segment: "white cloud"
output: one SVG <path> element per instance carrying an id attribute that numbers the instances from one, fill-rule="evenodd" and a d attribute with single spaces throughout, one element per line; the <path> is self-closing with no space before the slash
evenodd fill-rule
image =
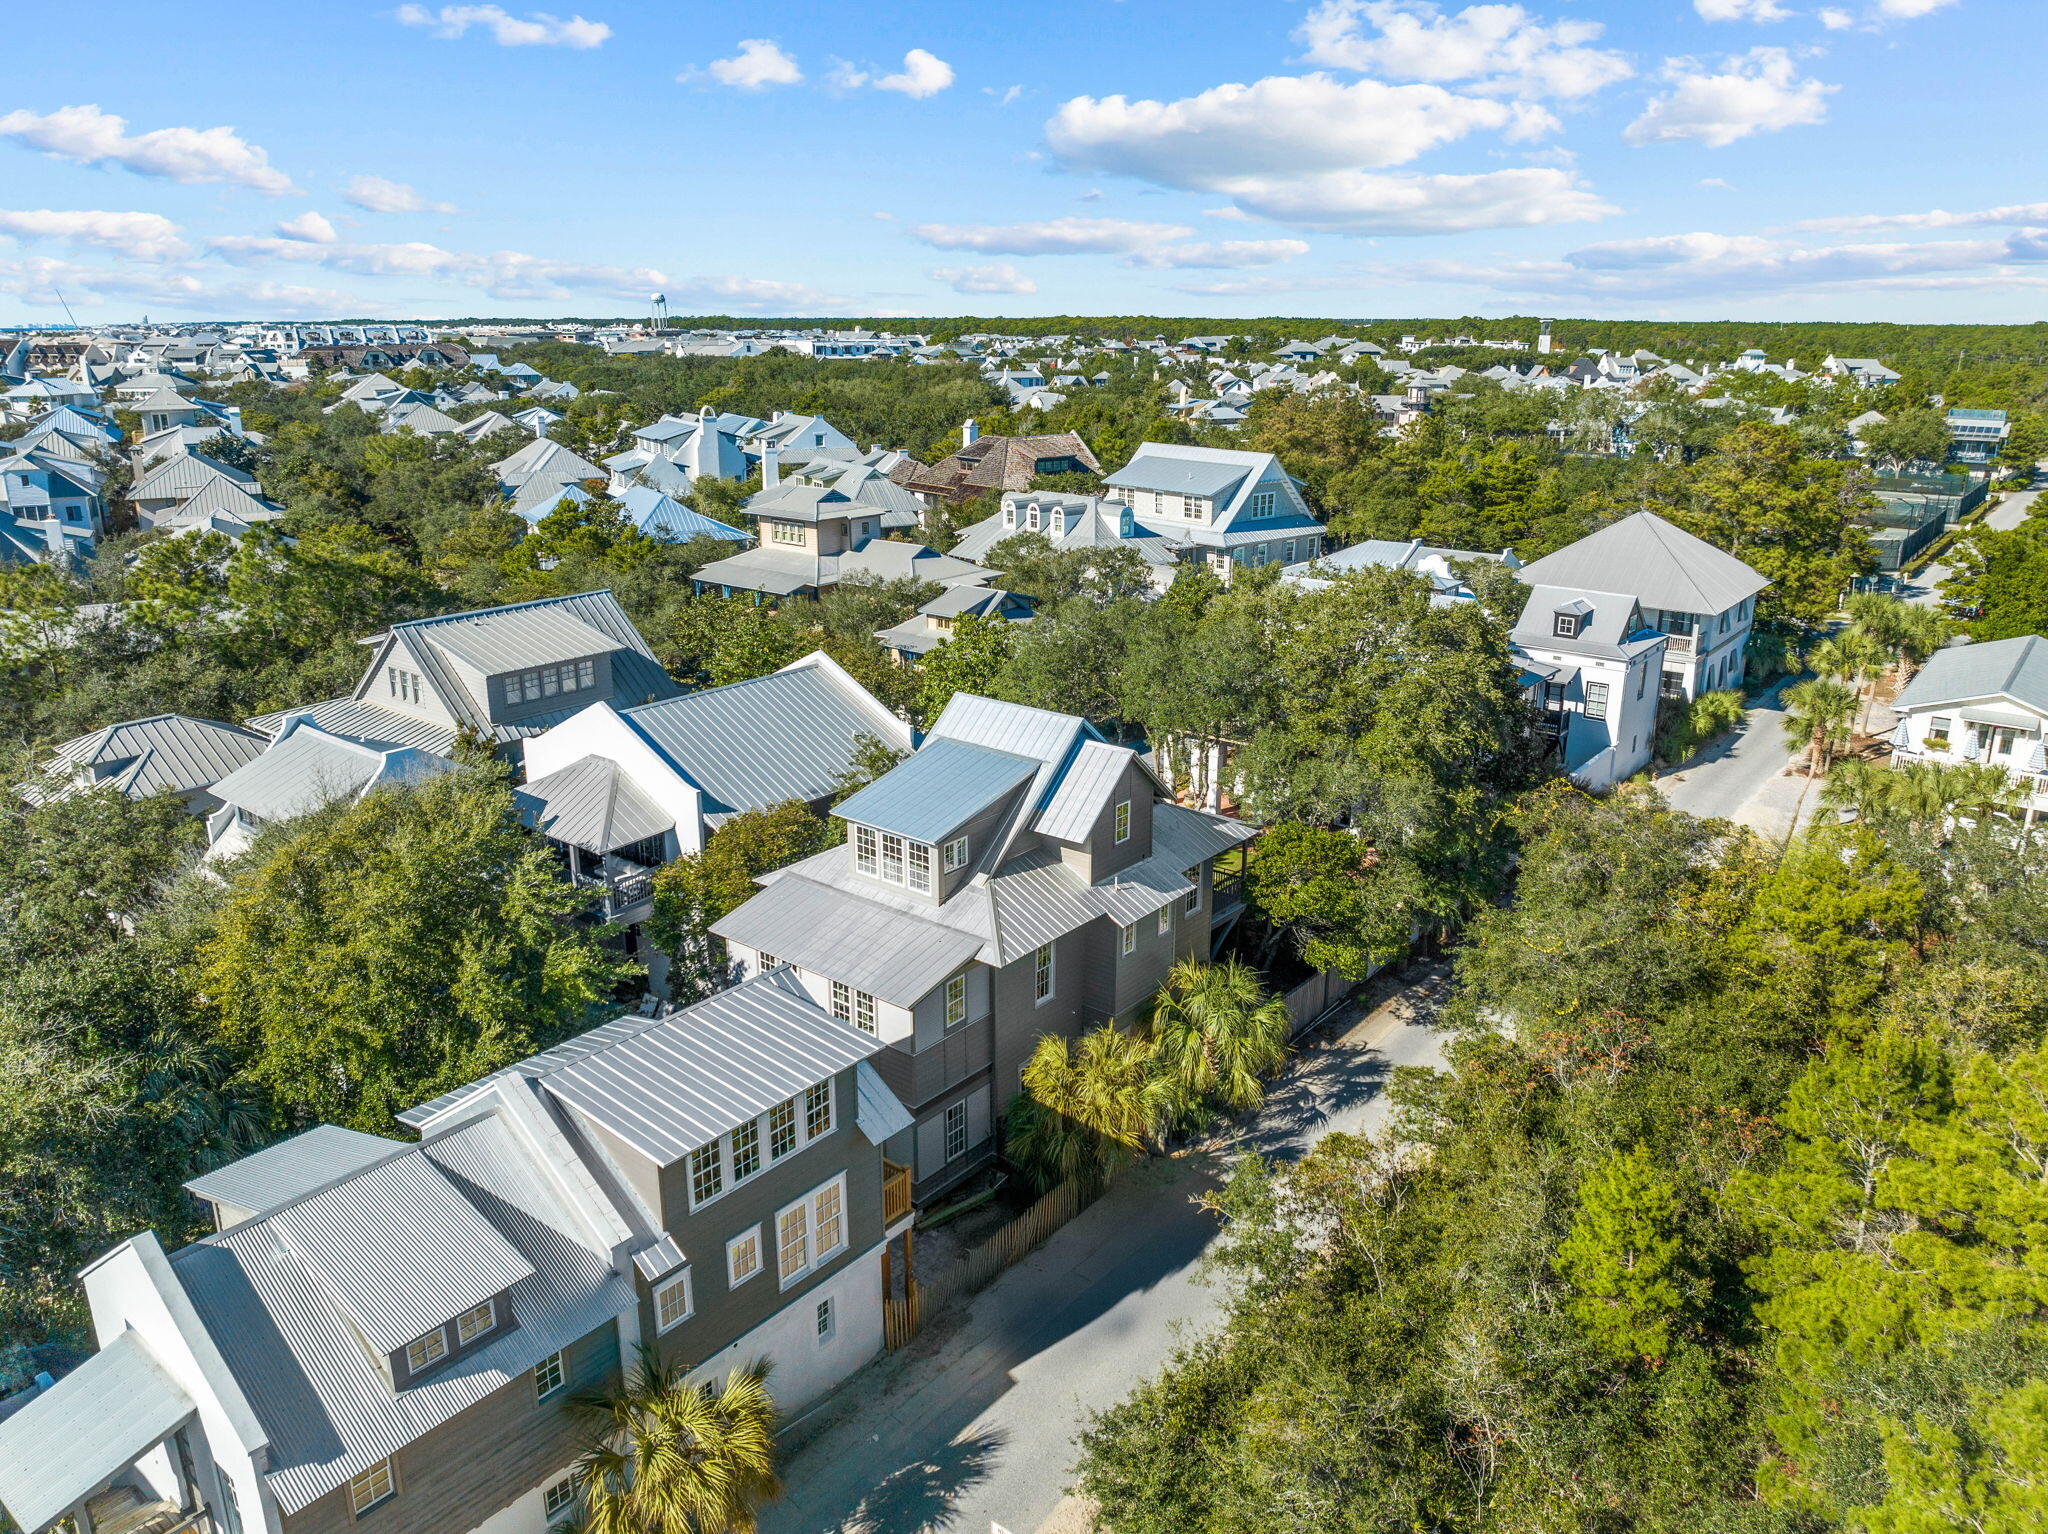
<path id="1" fill-rule="evenodd" d="M 1698 181 L 1697 185 L 1704 189 L 1732 189 L 1731 184 L 1723 178 L 1717 177 L 1707 177 Z"/>
<path id="2" fill-rule="evenodd" d="M 1794 13 L 1777 4 L 1775 0 L 1694 0 L 1695 8 L 1702 19 L 1711 22 L 1732 22 L 1745 21 L 1768 23 L 1789 19 Z"/>
<path id="3" fill-rule="evenodd" d="M 1609 299 L 1696 298 L 1709 295 L 1808 292 L 1862 293 L 1874 288 L 1907 291 L 2048 288 L 2048 231 L 2021 230 L 2000 239 L 1920 242 L 1809 245 L 1772 237 L 1697 233 L 1599 243 L 1568 253 L 1559 260 L 1485 264 L 1450 261 L 1411 262 L 1381 271 L 1389 280 L 1465 283 L 1509 294 Z"/>
<path id="4" fill-rule="evenodd" d="M 999 90 L 994 87 L 982 87 L 983 93 L 995 99 L 997 105 L 1004 107 L 1010 106 L 1029 93 L 1023 84 L 1013 84 Z"/>
<path id="5" fill-rule="evenodd" d="M 453 204 L 428 201 L 411 186 L 372 175 L 357 175 L 350 179 L 343 191 L 344 200 L 355 206 L 372 212 L 395 213 L 422 211 L 453 213 L 459 211 Z"/>
<path id="6" fill-rule="evenodd" d="M 1518 4 L 1473 4 L 1447 16 L 1430 0 L 1322 0 L 1296 30 L 1308 63 L 1368 73 L 1390 79 L 1438 83 L 1471 80 L 1476 91 L 1524 96 L 1587 96 L 1634 73 L 1622 54 L 1588 46 L 1604 33 L 1601 23 L 1579 20 L 1545 22 Z"/>
<path id="7" fill-rule="evenodd" d="M 1952 5 L 1956 0 L 1877 0 L 1875 11 L 1878 16 L 1887 19 L 1916 19 Z"/>
<path id="8" fill-rule="evenodd" d="M 88 104 L 64 107 L 42 116 L 21 109 L 0 115 L 0 137 L 10 137 L 53 156 L 84 164 L 115 164 L 141 175 L 161 177 L 182 183 L 227 183 L 275 195 L 297 191 L 285 174 L 269 164 L 266 151 L 245 141 L 229 126 L 201 129 L 174 127 L 130 135 L 125 119 Z"/>
<path id="9" fill-rule="evenodd" d="M 1624 140 L 1632 145 L 1692 141 L 1720 148 L 1755 133 L 1817 123 L 1825 119 L 1827 97 L 1840 88 L 1812 78 L 1799 79 L 1792 55 L 1783 48 L 1759 47 L 1721 61 L 1717 72 L 1690 59 L 1668 60 L 1664 76 L 1674 88 L 1651 102 L 1645 112 L 1624 130 Z"/>
<path id="10" fill-rule="evenodd" d="M 1275 265 L 1306 254 L 1310 248 L 1306 242 L 1292 239 L 1206 242 L 1168 244 L 1133 253 L 1125 259 L 1124 265 L 1146 269 L 1241 269 Z"/>
<path id="11" fill-rule="evenodd" d="M 278 236 L 288 239 L 318 243 L 335 243 L 339 237 L 332 223 L 317 211 L 309 210 L 294 218 L 279 222 L 275 231 Z"/>
<path id="12" fill-rule="evenodd" d="M 1037 283 L 1008 262 L 957 267 L 934 268 L 926 274 L 933 280 L 944 283 L 958 294 L 1031 294 L 1037 291 Z"/>
<path id="13" fill-rule="evenodd" d="M 0 261 L 0 292 L 57 311 L 54 291 L 59 289 L 74 308 L 126 314 L 145 304 L 154 315 L 167 312 L 204 318 L 276 317 L 282 319 L 379 313 L 377 305 L 349 292 L 265 281 L 215 283 L 187 268 L 126 264 L 116 268 L 96 268 L 43 258 L 14 262 Z"/>
<path id="14" fill-rule="evenodd" d="M 1939 210 L 1911 214 L 1843 216 L 1802 221 L 1796 227 L 1803 230 L 1855 233 L 1897 229 L 1934 229 L 2011 226 L 2032 227 L 2048 226 L 2048 202 L 2011 205 L 1978 211 L 1954 212 Z"/>
<path id="15" fill-rule="evenodd" d="M 396 18 L 402 25 L 430 28 L 437 37 L 461 38 L 472 26 L 488 31 L 495 42 L 502 46 L 562 46 L 577 49 L 594 49 L 612 36 L 612 29 L 605 23 L 587 20 L 579 14 L 566 19 L 543 12 L 532 12 L 523 18 L 515 17 L 496 4 L 470 5 L 445 5 L 433 10 L 418 4 L 403 4 L 396 10 Z"/>
<path id="16" fill-rule="evenodd" d="M 0 210 L 0 235 L 18 240 L 45 239 L 66 241 L 74 246 L 113 250 L 137 260 L 154 262 L 171 259 L 188 252 L 176 224 L 156 213 L 71 210 Z"/>
<path id="17" fill-rule="evenodd" d="M 1498 130 L 1515 140 L 1555 129 L 1557 120 L 1541 108 L 1465 96 L 1428 84 L 1390 85 L 1372 79 L 1344 84 L 1324 74 L 1264 78 L 1250 85 L 1225 84 L 1174 102 L 1080 96 L 1065 102 L 1046 126 L 1048 143 L 1064 165 L 1128 175 L 1174 188 L 1215 189 L 1244 177 L 1289 176 L 1399 164 L 1479 130 Z"/>
<path id="18" fill-rule="evenodd" d="M 1249 213 L 1284 223 L 1355 234 L 1435 234 L 1599 220 L 1618 211 L 1567 171 L 1543 166 L 1472 174 L 1380 174 L 1338 171 L 1307 178 L 1246 180 L 1225 187 Z"/>
<path id="19" fill-rule="evenodd" d="M 804 77 L 794 58 L 782 50 L 772 39 L 742 39 L 739 53 L 730 58 L 715 60 L 708 65 L 709 74 L 721 83 L 743 90 L 756 91 L 772 86 L 783 86 L 801 83 Z M 686 74 L 678 79 L 692 78 Z"/>
<path id="20" fill-rule="evenodd" d="M 1201 216 L 1211 218 L 1238 221 L 1249 221 L 1250 215 L 1233 205 L 1204 209 Z"/>
<path id="21" fill-rule="evenodd" d="M 1191 236 L 1195 231 L 1186 225 L 1101 218 L 1068 217 L 1003 225 L 965 225 L 921 224 L 911 231 L 916 238 L 933 247 L 1009 255 L 1080 254 L 1128 254 Z"/>
<path id="22" fill-rule="evenodd" d="M 1855 23 L 1855 19 L 1849 12 L 1833 7 L 1826 7 L 1816 13 L 1825 28 L 1832 30 L 1842 30 L 1852 27 Z"/>
<path id="23" fill-rule="evenodd" d="M 912 48 L 904 55 L 902 70 L 873 80 L 874 88 L 900 93 L 916 99 L 927 98 L 951 86 L 956 78 L 952 66 L 923 48 Z"/>
<path id="24" fill-rule="evenodd" d="M 658 269 L 563 260 L 508 250 L 485 252 L 452 251 L 426 242 L 362 243 L 287 237 L 228 236 L 210 241 L 208 251 L 231 264 L 248 266 L 274 262 L 313 265 L 361 276 L 429 279 L 477 289 L 501 299 L 550 300 L 576 295 L 593 295 L 638 303 L 650 291 L 665 291 L 676 306 L 771 312 L 821 312 L 848 308 L 847 301 L 804 284 L 733 276 L 675 277 Z"/>

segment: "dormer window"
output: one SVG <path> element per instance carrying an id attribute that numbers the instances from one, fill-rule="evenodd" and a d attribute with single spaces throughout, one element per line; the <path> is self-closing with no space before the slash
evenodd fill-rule
<path id="1" fill-rule="evenodd" d="M 946 842 L 944 850 L 943 867 L 946 872 L 950 873 L 966 866 L 969 859 L 969 838 L 963 835 Z"/>
<path id="2" fill-rule="evenodd" d="M 408 1373 L 416 1375 L 431 1367 L 446 1357 L 448 1350 L 445 1329 L 438 1328 L 409 1344 L 406 1350 L 406 1360 Z"/>
<path id="3" fill-rule="evenodd" d="M 1041 524 L 1040 508 L 1034 505 L 1027 508 L 1025 525 L 1028 530 L 1038 530 Z"/>
<path id="4" fill-rule="evenodd" d="M 1253 494 L 1250 498 L 1248 509 L 1250 516 L 1256 518 L 1268 516 L 1274 512 L 1276 501 L 1276 492 L 1261 491 Z"/>
<path id="5" fill-rule="evenodd" d="M 506 678 L 506 700 L 508 704 L 538 701 L 595 687 L 595 660 L 583 660 L 533 669 Z"/>
<path id="6" fill-rule="evenodd" d="M 488 1301 L 458 1316 L 455 1323 L 459 1345 L 466 1345 L 495 1329 L 497 1323 L 494 1305 Z"/>
<path id="7" fill-rule="evenodd" d="M 1554 615 L 1554 624 L 1553 631 L 1554 637 L 1576 638 L 1579 632 L 1580 618 L 1578 614 L 1559 612 Z"/>
<path id="8" fill-rule="evenodd" d="M 1014 504 L 1005 504 L 1002 511 L 1003 525 L 1006 529 L 1014 529 L 1017 524 L 1017 510 Z"/>
<path id="9" fill-rule="evenodd" d="M 929 893 L 931 889 L 933 847 L 929 844 L 917 842 L 864 825 L 855 825 L 854 830 L 856 872 L 923 893 Z"/>
<path id="10" fill-rule="evenodd" d="M 1064 509 L 1056 509 L 1051 513 L 1050 531 L 1056 535 L 1063 534 L 1066 529 L 1066 521 Z"/>
<path id="11" fill-rule="evenodd" d="M 1126 800 L 1117 803 L 1114 815 L 1114 841 L 1118 844 L 1128 841 L 1131 833 L 1131 802 Z"/>

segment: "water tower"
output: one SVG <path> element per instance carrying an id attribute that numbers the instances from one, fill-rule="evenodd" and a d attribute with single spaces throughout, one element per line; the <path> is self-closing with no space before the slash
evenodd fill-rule
<path id="1" fill-rule="evenodd" d="M 668 313 L 668 307 L 665 295 L 657 293 L 651 299 L 654 328 L 658 330 L 665 330 Z"/>

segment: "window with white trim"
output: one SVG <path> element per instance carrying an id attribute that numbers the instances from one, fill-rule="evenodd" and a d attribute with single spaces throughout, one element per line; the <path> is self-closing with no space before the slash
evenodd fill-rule
<path id="1" fill-rule="evenodd" d="M 565 1378 L 563 1354 L 558 1351 L 541 1360 L 534 1368 L 533 1376 L 537 1400 L 544 1400 L 562 1387 Z"/>
<path id="2" fill-rule="evenodd" d="M 760 1123 L 757 1119 L 737 1127 L 728 1134 L 728 1150 L 734 1183 L 742 1182 L 756 1174 L 762 1166 Z"/>
<path id="3" fill-rule="evenodd" d="M 544 1516 L 549 1525 L 565 1521 L 577 1510 L 579 1499 L 576 1483 L 574 1477 L 567 1477 L 546 1488 L 544 1495 Z"/>
<path id="4" fill-rule="evenodd" d="M 1131 833 L 1131 802 L 1126 800 L 1117 802 L 1114 815 L 1114 841 L 1119 844 L 1128 840 Z"/>
<path id="5" fill-rule="evenodd" d="M 1123 925 L 1120 930 L 1120 954 L 1125 955 L 1130 955 L 1136 950 L 1137 928 L 1135 923 Z"/>
<path id="6" fill-rule="evenodd" d="M 771 1158 L 778 1160 L 797 1149 L 796 1103 L 793 1098 L 773 1106 L 768 1115 Z"/>
<path id="7" fill-rule="evenodd" d="M 459 1345 L 466 1345 L 494 1329 L 497 1324 L 495 1305 L 489 1301 L 464 1312 L 455 1319 Z"/>
<path id="8" fill-rule="evenodd" d="M 946 983 L 945 998 L 945 1025 L 950 1028 L 965 1022 L 967 1014 L 967 977 L 963 974 L 951 977 Z"/>
<path id="9" fill-rule="evenodd" d="M 1575 614 L 1561 612 L 1554 614 L 1553 637 L 1577 638 L 1580 618 Z"/>
<path id="10" fill-rule="evenodd" d="M 763 951 L 757 954 L 756 973 L 764 973 L 776 967 L 780 962 L 774 954 Z"/>
<path id="11" fill-rule="evenodd" d="M 1199 867 L 1185 871 L 1184 876 L 1190 880 L 1192 886 L 1183 901 L 1183 914 L 1195 914 L 1201 909 L 1202 899 L 1201 871 Z"/>
<path id="12" fill-rule="evenodd" d="M 780 1210 L 775 1217 L 778 1284 L 785 1289 L 843 1251 L 848 1243 L 844 1217 L 845 1177 L 843 1173 Z"/>
<path id="13" fill-rule="evenodd" d="M 831 1009 L 834 1016 L 870 1034 L 877 1033 L 875 999 L 871 994 L 854 989 L 842 982 L 832 981 L 831 986 Z"/>
<path id="14" fill-rule="evenodd" d="M 448 1350 L 445 1329 L 438 1328 L 407 1345 L 406 1358 L 408 1372 L 416 1374 L 445 1358 Z"/>
<path id="15" fill-rule="evenodd" d="M 1260 491 L 1253 494 L 1250 498 L 1248 507 L 1249 515 L 1255 518 L 1267 516 L 1273 513 L 1276 503 L 1276 492 Z"/>
<path id="16" fill-rule="evenodd" d="M 925 843 L 911 841 L 907 843 L 908 865 L 908 887 L 919 892 L 930 892 L 932 875 L 932 847 Z"/>
<path id="17" fill-rule="evenodd" d="M 1037 949 L 1034 955 L 1034 1001 L 1040 1003 L 1051 999 L 1054 993 L 1054 955 L 1052 945 L 1046 944 Z"/>
<path id="18" fill-rule="evenodd" d="M 817 1302 L 814 1313 L 815 1336 L 821 1345 L 831 1340 L 836 1332 L 836 1313 L 833 1299 L 829 1296 Z"/>
<path id="19" fill-rule="evenodd" d="M 395 1496 L 396 1489 L 391 1460 L 387 1458 L 370 1467 L 349 1481 L 349 1498 L 352 1514 L 359 1516 Z"/>
<path id="20" fill-rule="evenodd" d="M 1584 684 L 1584 698 L 1583 711 L 1588 718 L 1604 720 L 1607 716 L 1609 688 L 1608 683 L 1588 682 Z"/>
<path id="21" fill-rule="evenodd" d="M 736 1288 L 759 1273 L 762 1265 L 761 1242 L 761 1230 L 758 1224 L 727 1240 L 726 1245 L 728 1288 Z"/>
<path id="22" fill-rule="evenodd" d="M 804 524 L 776 521 L 768 523 L 771 541 L 776 543 L 802 546 L 806 541 Z"/>
<path id="23" fill-rule="evenodd" d="M 665 1333 L 690 1318 L 694 1310 L 689 1269 L 685 1268 L 654 1289 L 654 1305 L 657 1333 Z"/>
<path id="24" fill-rule="evenodd" d="M 873 877 L 878 875 L 877 848 L 877 833 L 869 826 L 855 825 L 855 859 L 857 872 Z"/>
<path id="25" fill-rule="evenodd" d="M 832 1083 L 828 1081 L 807 1086 L 805 1094 L 805 1137 L 807 1142 L 831 1132 L 833 1125 Z"/>
<path id="26" fill-rule="evenodd" d="M 1157 934 L 1164 935 L 1170 932 L 1172 924 L 1172 906 L 1170 902 L 1158 910 L 1156 918 Z"/>
<path id="27" fill-rule="evenodd" d="M 720 1143 L 715 1142 L 692 1151 L 690 1163 L 692 1205 L 701 1205 L 721 1195 L 724 1190 L 724 1169 Z"/>
<path id="28" fill-rule="evenodd" d="M 968 1147 L 968 1104 L 963 1100 L 949 1106 L 945 1111 L 944 1132 L 945 1159 L 948 1164 L 964 1155 Z"/>
<path id="29" fill-rule="evenodd" d="M 969 858 L 969 838 L 963 835 L 946 842 L 944 850 L 943 867 L 945 872 L 953 872 L 967 865 Z"/>

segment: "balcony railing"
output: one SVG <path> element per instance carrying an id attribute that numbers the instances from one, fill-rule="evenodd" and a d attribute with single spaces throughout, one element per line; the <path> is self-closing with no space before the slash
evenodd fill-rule
<path id="1" fill-rule="evenodd" d="M 885 1159 L 883 1163 L 883 1208 L 885 1228 L 893 1226 L 912 1214 L 912 1172 L 910 1167 L 896 1164 Z"/>
<path id="2" fill-rule="evenodd" d="M 627 910 L 650 897 L 654 870 L 616 860 L 608 860 L 609 865 L 602 875 L 581 871 L 573 854 L 570 862 L 571 880 L 577 887 L 597 891 L 599 907 L 604 920 L 616 920 Z"/>
<path id="3" fill-rule="evenodd" d="M 1669 632 L 1664 633 L 1667 642 L 1666 653 L 1672 657 L 1685 657 L 1693 654 L 1696 647 L 1696 638 L 1694 634 Z"/>

